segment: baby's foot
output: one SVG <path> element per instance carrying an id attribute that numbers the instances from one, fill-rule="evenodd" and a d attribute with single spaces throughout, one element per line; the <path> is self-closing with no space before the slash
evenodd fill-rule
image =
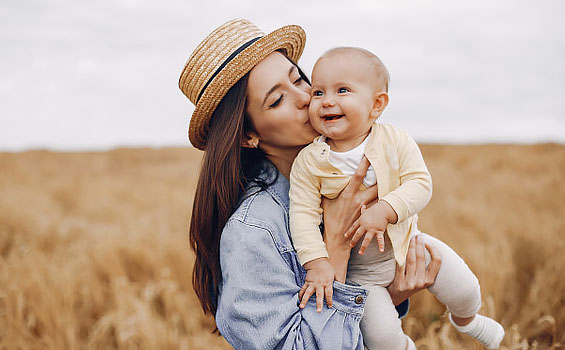
<path id="1" fill-rule="evenodd" d="M 469 335 L 476 339 L 489 349 L 498 349 L 505 333 L 503 328 L 499 323 L 492 319 L 478 314 L 475 317 L 469 324 L 462 326 L 455 324 L 450 313 L 449 318 L 451 322 L 458 331 Z"/>

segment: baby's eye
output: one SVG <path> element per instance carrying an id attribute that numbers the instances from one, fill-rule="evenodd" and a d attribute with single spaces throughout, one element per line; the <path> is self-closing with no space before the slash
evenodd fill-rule
<path id="1" fill-rule="evenodd" d="M 321 96 L 323 95 L 322 91 L 318 90 L 312 92 L 312 96 Z"/>
<path id="2" fill-rule="evenodd" d="M 350 91 L 347 89 L 348 88 L 342 87 L 338 89 L 338 93 L 346 93 Z"/>
<path id="3" fill-rule="evenodd" d="M 303 81 L 303 77 L 301 76 L 299 76 L 294 82 L 294 84 L 297 84 Z"/>

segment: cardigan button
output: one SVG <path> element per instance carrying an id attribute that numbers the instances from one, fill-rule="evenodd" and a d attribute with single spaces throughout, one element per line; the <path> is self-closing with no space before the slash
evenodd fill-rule
<path id="1" fill-rule="evenodd" d="M 362 304 L 364 300 L 363 296 L 361 295 L 357 295 L 359 296 L 356 296 L 354 300 L 356 304 Z"/>

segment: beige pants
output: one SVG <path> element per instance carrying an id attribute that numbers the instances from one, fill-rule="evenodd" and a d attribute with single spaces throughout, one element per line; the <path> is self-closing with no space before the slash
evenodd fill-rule
<path id="1" fill-rule="evenodd" d="M 384 253 L 379 253 L 375 243 L 368 248 L 364 256 L 359 256 L 354 249 L 348 270 L 348 280 L 359 283 L 370 292 L 366 302 L 364 316 L 361 322 L 361 328 L 366 348 L 373 350 L 401 350 L 414 348 L 412 342 L 403 332 L 398 314 L 392 302 L 386 286 L 393 280 L 396 266 L 391 247 L 390 241 L 386 240 Z M 441 301 L 453 315 L 460 317 L 469 317 L 477 313 L 481 305 L 480 287 L 477 279 L 463 260 L 449 247 L 444 243 L 426 234 L 418 233 L 427 242 L 434 246 L 442 257 L 441 267 L 434 284 L 427 289 Z M 426 265 L 430 260 L 429 254 L 426 249 Z"/>

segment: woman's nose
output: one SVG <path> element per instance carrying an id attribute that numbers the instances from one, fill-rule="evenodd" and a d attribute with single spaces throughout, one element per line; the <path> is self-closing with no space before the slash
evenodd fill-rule
<path id="1" fill-rule="evenodd" d="M 297 89 L 297 99 L 298 107 L 301 108 L 308 108 L 310 103 L 311 96 L 309 91 L 307 92 L 302 89 Z"/>

